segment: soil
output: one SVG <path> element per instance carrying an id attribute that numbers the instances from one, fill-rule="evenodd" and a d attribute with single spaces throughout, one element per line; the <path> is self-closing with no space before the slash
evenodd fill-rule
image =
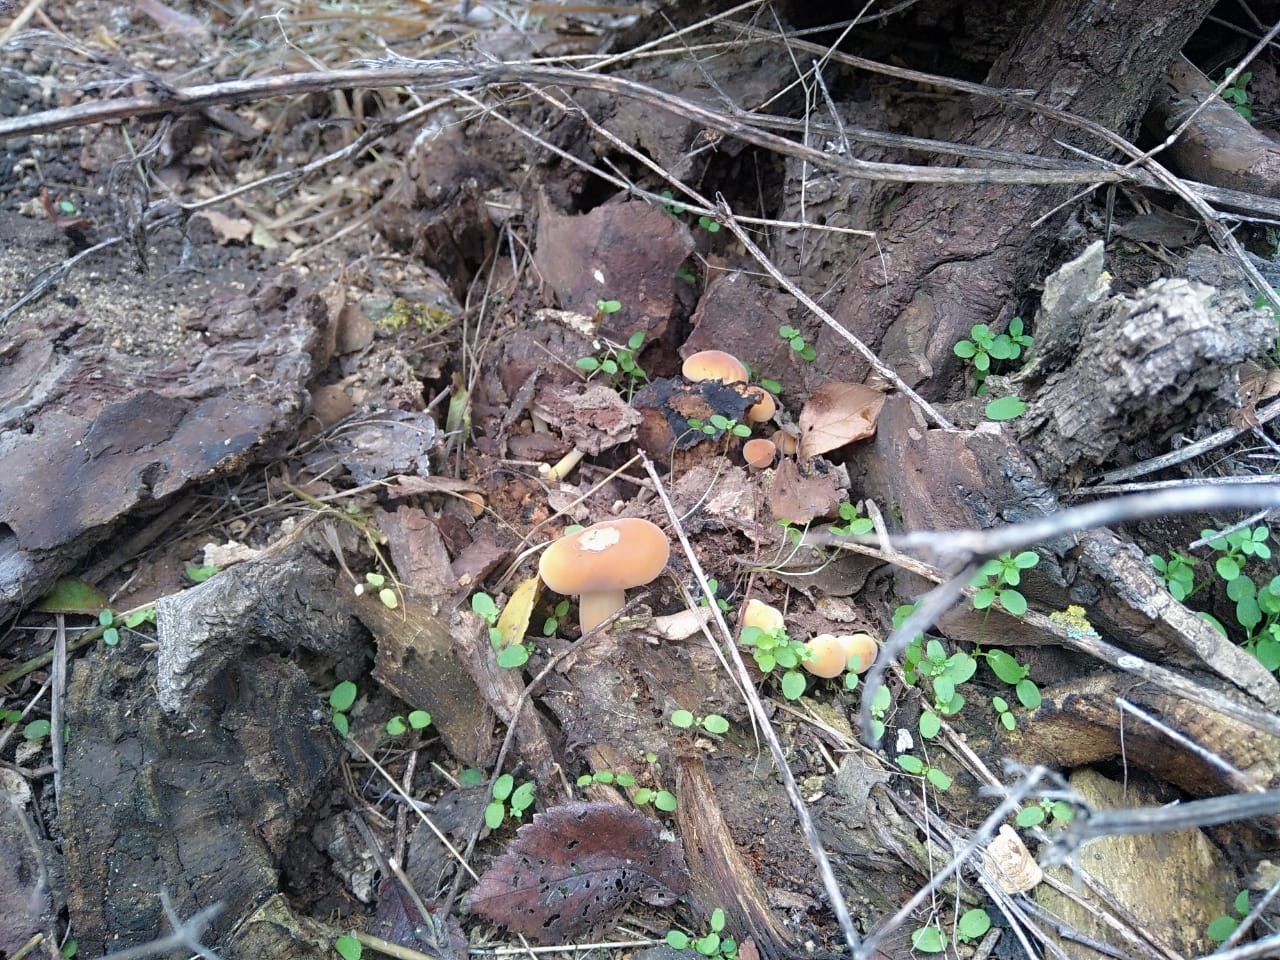
<path id="1" fill-rule="evenodd" d="M 962 568 L 966 555 L 931 545 L 908 557 L 876 534 L 1002 528 L 1116 491 L 1149 459 L 1227 429 L 1232 434 L 1158 479 L 1274 476 L 1275 326 L 1237 260 L 1207 247 L 1194 209 L 1147 186 L 936 184 L 859 179 L 608 91 L 512 84 L 473 91 L 347 89 L 12 137 L 0 161 L 0 763 L 0 863 L 17 881 L 0 892 L 0 955 L 101 955 L 176 936 L 165 948 L 238 957 L 328 957 L 343 935 L 443 958 L 490 945 L 610 941 L 613 954 L 669 955 L 668 929 L 706 935 L 718 910 L 740 956 L 836 955 L 864 936 L 866 955 L 902 956 L 934 929 L 952 955 L 971 956 L 985 933 L 952 937 L 955 919 L 980 906 L 996 921 L 981 950 L 1016 957 L 1032 911 L 1045 908 L 1132 956 L 1204 953 L 1209 923 L 1272 886 L 1277 809 L 1261 807 L 1223 827 L 1206 815 L 1148 849 L 1116 844 L 1097 871 L 1124 909 L 1047 900 L 1048 882 L 1012 889 L 996 874 L 1040 871 L 1027 854 L 1082 843 L 1107 809 L 1276 790 L 1280 779 L 1280 570 L 1265 545 L 1266 515 L 1231 509 L 1055 533 L 987 604 L 965 600 L 936 619 L 921 650 L 887 652 L 869 677 L 782 679 L 790 654 L 722 641 L 750 597 L 779 607 L 790 638 L 893 631 L 895 612 Z M 975 167 L 991 160 L 872 136 L 889 131 L 1029 154 L 1042 166 L 1078 163 L 1058 127 L 999 102 L 833 61 L 826 89 L 792 87 L 797 64 L 777 30 L 823 25 L 811 4 L 748 23 L 713 58 L 637 56 L 635 49 L 715 11 L 609 5 L 380 9 L 185 7 L 149 1 L 127 9 L 91 2 L 44 10 L 0 54 L 0 119 L 153 89 L 343 66 L 374 51 L 505 59 L 616 51 L 616 75 L 721 112 L 727 102 L 816 126 L 796 142 L 864 162 Z M 1062 102 L 1133 138 L 1178 48 L 1215 80 L 1249 48 L 1237 34 L 1150 0 L 1134 29 L 1170 55 L 1117 76 L 1040 44 L 1074 9 L 1063 1 L 1044 19 L 935 0 L 858 33 L 858 55 L 959 80 L 1019 88 L 1053 66 Z M 551 594 L 537 578 L 537 550 L 568 528 L 622 516 L 657 522 L 673 543 L 665 575 L 633 590 L 615 621 L 581 634 L 576 599 Z M 996 827 L 991 788 L 1038 764 L 1052 768 L 1046 834 L 1023 828 L 1016 868 L 968 855 L 958 885 L 902 923 L 888 919 L 973 837 L 985 849 Z M 686 380 L 681 362 L 703 348 L 732 351 L 778 400 L 772 422 L 752 424 L 747 384 Z M 1259 620 L 1248 627 L 1214 548 L 1187 543 L 1246 519 Z M 1036 346 L 992 365 L 985 395 L 954 343 L 1018 315 Z M 1252 64 L 1254 131 L 1268 137 L 1280 90 L 1268 59 Z M 1198 589 L 1183 605 L 1146 557 L 1195 554 Z M 891 659 L 876 746 L 861 695 Z M 1265 226 L 1238 230 L 1269 277 L 1277 243 Z M 748 467 L 742 442 L 778 431 L 776 465 Z M 821 842 L 852 920 L 844 929 L 813 849 Z M 1153 893 L 1141 857 L 1184 863 Z M 990 397 L 1025 400 L 1019 420 L 991 417 Z M 1059 795 L 1076 804 L 1077 826 L 1054 823 Z M 1255 171 L 1232 189 L 1276 197 Z M 687 36 L 719 43 L 727 34 L 708 23 Z M 305 177 L 239 189 L 314 163 Z M 1071 34 L 1083 47 L 1128 33 Z M 371 145 L 321 161 L 371 130 Z M 959 702 L 944 695 L 968 661 Z"/>

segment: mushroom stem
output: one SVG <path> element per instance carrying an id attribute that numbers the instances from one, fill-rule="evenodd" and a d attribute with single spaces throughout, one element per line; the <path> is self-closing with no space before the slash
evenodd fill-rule
<path id="1" fill-rule="evenodd" d="M 543 466 L 539 471 L 543 479 L 549 482 L 557 482 L 566 478 L 567 474 L 575 468 L 584 456 L 584 452 L 575 447 L 553 466 Z"/>
<path id="2" fill-rule="evenodd" d="M 625 605 L 625 591 L 621 590 L 582 593 L 579 598 L 579 613 L 581 632 L 585 634 L 606 620 Z"/>

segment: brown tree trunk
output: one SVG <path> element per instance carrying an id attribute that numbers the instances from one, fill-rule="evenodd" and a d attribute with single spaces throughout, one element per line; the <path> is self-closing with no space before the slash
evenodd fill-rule
<path id="1" fill-rule="evenodd" d="M 1001 329 L 1017 309 L 1014 299 L 1040 268 L 1062 216 L 1051 216 L 1039 227 L 1033 224 L 1072 196 L 1071 186 L 918 184 L 907 188 L 901 200 L 885 212 L 877 240 L 866 247 L 845 286 L 834 316 L 928 396 L 939 397 L 958 381 L 953 346 L 976 323 L 989 323 Z M 1212 6 L 1211 0 L 1052 0 L 1023 7 L 1024 24 L 1017 39 L 994 64 L 985 81 L 993 87 L 1038 89 L 1037 101 L 1087 118 L 1126 137 L 1133 133 L 1159 76 Z M 1054 141 L 1064 141 L 1113 159 L 1113 151 L 1077 129 L 1012 106 L 978 104 L 979 111 L 957 124 L 950 139 L 1047 157 L 1079 159 Z M 818 342 L 819 361 L 834 365 L 824 372 L 842 379 L 860 379 L 867 367 L 850 356 L 830 331 L 824 331 Z"/>

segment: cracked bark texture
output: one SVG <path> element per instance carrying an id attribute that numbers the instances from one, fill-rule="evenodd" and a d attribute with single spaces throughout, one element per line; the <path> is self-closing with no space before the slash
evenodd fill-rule
<path id="1" fill-rule="evenodd" d="M 927 397 L 936 398 L 962 383 L 951 347 L 981 321 L 1002 329 L 1016 309 L 1015 299 L 1041 267 L 1062 217 L 1053 215 L 1039 227 L 1032 224 L 1069 198 L 1078 188 L 1070 186 L 921 184 L 909 186 L 876 226 L 879 241 L 866 244 L 833 314 Z M 1012 7 L 1023 19 L 1016 41 L 995 61 L 984 82 L 995 87 L 1035 89 L 1037 102 L 1081 115 L 1126 137 L 1131 136 L 1165 68 L 1212 6 L 1211 0 L 1059 0 Z M 1079 159 L 1054 141 L 1063 141 L 1111 157 L 1112 150 L 1079 130 L 1017 108 L 986 102 L 955 125 L 950 138 L 978 145 L 1034 153 L 1042 157 Z M 824 329 L 817 342 L 820 371 L 834 379 L 862 379 L 869 367 L 859 359 L 851 359 L 833 332 Z"/>

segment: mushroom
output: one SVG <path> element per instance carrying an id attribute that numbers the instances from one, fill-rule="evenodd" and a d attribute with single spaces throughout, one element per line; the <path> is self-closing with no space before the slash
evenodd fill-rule
<path id="1" fill-rule="evenodd" d="M 692 354 L 684 360 L 682 367 L 682 375 L 690 381 L 716 380 L 726 383 L 741 382 L 745 383 L 748 379 L 746 367 L 735 357 L 728 353 L 718 350 L 704 350 Z"/>
<path id="2" fill-rule="evenodd" d="M 621 609 L 625 602 L 625 590 L 645 584 L 656 578 L 666 565 L 670 551 L 669 541 L 662 529 L 649 521 L 638 518 L 623 518 L 598 523 L 561 538 L 550 545 L 540 558 L 539 575 L 548 588 L 558 593 L 579 596 L 579 618 L 583 634 L 593 629 Z"/>
<path id="3" fill-rule="evenodd" d="M 801 661 L 805 670 L 816 676 L 830 679 L 838 676 L 845 671 L 848 660 L 845 648 L 835 636 L 830 634 L 820 634 L 809 640 L 805 645 L 810 654 L 808 658 Z"/>
<path id="4" fill-rule="evenodd" d="M 742 453 L 745 461 L 752 470 L 760 470 L 771 466 L 778 452 L 777 448 L 771 440 L 760 438 L 756 438 L 747 441 L 743 446 Z"/>
<path id="5" fill-rule="evenodd" d="M 783 614 L 776 608 L 757 599 L 752 598 L 743 608 L 740 615 L 740 627 L 744 629 L 748 627 L 755 627 L 766 633 L 772 634 L 784 629 L 785 625 Z"/>
<path id="6" fill-rule="evenodd" d="M 762 423 L 771 419 L 776 411 L 776 404 L 771 394 L 761 386 L 755 385 L 749 385 L 746 389 L 749 395 L 757 398 L 755 403 L 746 411 L 745 418 L 749 423 Z"/>
<path id="7" fill-rule="evenodd" d="M 850 635 L 842 636 L 836 638 L 845 650 L 848 668 L 859 674 L 866 672 L 876 660 L 879 652 L 879 644 L 875 638 L 866 633 L 858 633 Z"/>
<path id="8" fill-rule="evenodd" d="M 866 632 L 850 635 L 835 636 L 830 634 L 821 634 L 814 637 L 805 644 L 811 655 L 801 663 L 810 674 L 824 678 L 835 678 L 850 668 L 859 674 L 870 668 L 878 653 L 879 647 L 877 641 Z"/>
<path id="9" fill-rule="evenodd" d="M 799 442 L 798 432 L 794 432 L 785 427 L 774 432 L 772 436 L 772 442 L 783 456 L 794 456 L 798 452 Z"/>

